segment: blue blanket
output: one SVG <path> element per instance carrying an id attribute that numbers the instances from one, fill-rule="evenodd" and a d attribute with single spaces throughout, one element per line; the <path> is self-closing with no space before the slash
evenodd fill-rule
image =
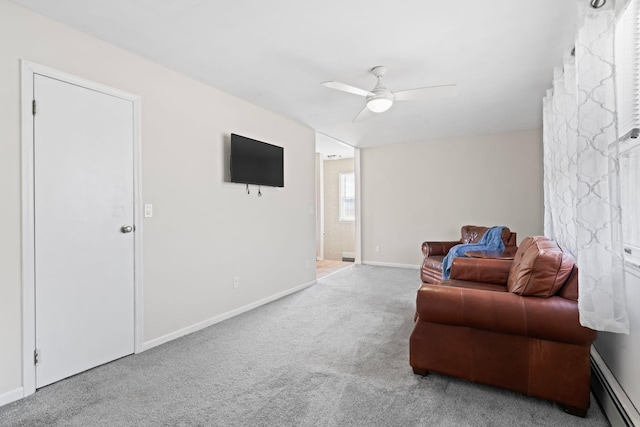
<path id="1" fill-rule="evenodd" d="M 479 242 L 474 244 L 459 244 L 451 248 L 450 250 L 443 260 L 442 269 L 442 273 L 443 279 L 449 279 L 452 262 L 454 257 L 463 257 L 466 252 L 481 250 L 504 251 L 505 247 L 501 237 L 504 226 L 495 226 L 488 229 Z"/>

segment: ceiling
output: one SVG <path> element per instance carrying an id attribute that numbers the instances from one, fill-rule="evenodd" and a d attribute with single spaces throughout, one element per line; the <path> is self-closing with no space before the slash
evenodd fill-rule
<path id="1" fill-rule="evenodd" d="M 253 103 L 291 118 L 352 146 L 365 147 L 412 141 L 421 141 L 535 128 L 541 126 L 541 101 L 552 80 L 554 66 L 561 64 L 562 56 L 571 50 L 577 23 L 577 2 L 552 0 L 440 0 L 397 0 L 393 2 L 378 0 L 232 0 L 115 0 L 103 1 L 71 0 L 13 0 L 17 3 Z M 456 98 L 396 102 L 389 111 L 356 123 L 351 121 L 364 106 L 364 98 L 323 87 L 320 82 L 335 80 L 368 90 L 373 88 L 375 80 L 368 69 L 382 64 L 389 69 L 384 83 L 392 91 L 454 83 L 459 84 L 459 94 Z"/>

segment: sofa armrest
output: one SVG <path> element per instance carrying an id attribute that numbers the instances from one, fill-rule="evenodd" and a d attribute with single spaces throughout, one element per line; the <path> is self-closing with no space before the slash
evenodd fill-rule
<path id="1" fill-rule="evenodd" d="M 429 256 L 440 255 L 446 255 L 452 247 L 460 243 L 460 241 L 445 241 L 441 242 L 422 242 L 422 252 L 425 257 Z"/>
<path id="2" fill-rule="evenodd" d="M 579 345 L 589 345 L 596 339 L 596 332 L 580 325 L 577 302 L 555 296 L 547 298 L 525 297 L 507 292 L 491 292 L 475 289 L 423 284 L 417 294 L 417 312 L 419 321 L 485 330 L 499 333 L 523 336 L 546 340 Z"/>
<path id="3" fill-rule="evenodd" d="M 451 279 L 502 285 L 506 285 L 510 269 L 513 261 L 508 260 L 457 257 L 452 260 L 450 276 Z"/>

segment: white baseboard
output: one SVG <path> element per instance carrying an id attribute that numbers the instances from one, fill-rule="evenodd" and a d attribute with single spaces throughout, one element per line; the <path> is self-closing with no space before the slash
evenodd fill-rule
<path id="1" fill-rule="evenodd" d="M 401 268 L 414 269 L 418 269 L 421 267 L 418 265 L 405 264 L 393 263 L 382 262 L 372 261 L 362 261 L 362 264 L 369 265 L 377 266 L 392 267 Z"/>
<path id="2" fill-rule="evenodd" d="M 143 343 L 143 351 L 144 351 L 205 328 L 258 307 L 302 290 L 311 286 L 318 282 L 314 280 L 298 286 L 257 301 L 214 317 L 190 326 Z"/>
<path id="3" fill-rule="evenodd" d="M 12 402 L 16 401 L 25 397 L 23 387 L 20 387 L 13 390 L 0 394 L 0 406 L 2 406 Z"/>
<path id="4" fill-rule="evenodd" d="M 592 373 L 591 384 L 592 390 L 612 426 L 617 427 L 640 426 L 640 414 L 629 399 L 624 391 L 593 345 L 591 348 L 591 359 Z"/>

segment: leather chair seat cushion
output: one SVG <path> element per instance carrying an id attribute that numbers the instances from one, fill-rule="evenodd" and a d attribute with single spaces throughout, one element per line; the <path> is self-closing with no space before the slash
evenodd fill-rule
<path id="1" fill-rule="evenodd" d="M 575 263 L 573 256 L 566 252 L 555 242 L 544 236 L 526 237 L 521 243 L 517 251 L 509 273 L 507 284 L 507 290 L 513 293 L 528 296 L 549 297 L 555 295 L 567 280 Z"/>
<path id="2" fill-rule="evenodd" d="M 424 259 L 423 268 L 428 268 L 436 270 L 441 272 L 443 263 L 444 256 L 437 255 L 435 256 L 431 256 L 427 257 Z"/>

